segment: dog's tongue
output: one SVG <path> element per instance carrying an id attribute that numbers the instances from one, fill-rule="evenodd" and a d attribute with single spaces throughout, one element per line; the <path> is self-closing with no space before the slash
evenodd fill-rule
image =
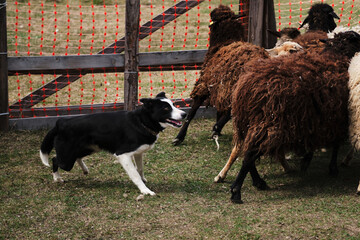
<path id="1" fill-rule="evenodd" d="M 179 121 L 171 119 L 168 119 L 166 120 L 174 124 L 175 125 L 180 126 L 178 125 L 182 125 L 181 121 Z"/>

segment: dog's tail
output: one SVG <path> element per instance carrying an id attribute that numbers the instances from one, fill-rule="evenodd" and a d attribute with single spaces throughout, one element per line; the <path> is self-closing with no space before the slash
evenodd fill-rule
<path id="1" fill-rule="evenodd" d="M 43 141 L 41 145 L 40 153 L 40 157 L 42 162 L 45 166 L 50 167 L 49 162 L 49 155 L 54 145 L 54 139 L 57 134 L 57 128 L 56 126 L 48 132 Z"/>

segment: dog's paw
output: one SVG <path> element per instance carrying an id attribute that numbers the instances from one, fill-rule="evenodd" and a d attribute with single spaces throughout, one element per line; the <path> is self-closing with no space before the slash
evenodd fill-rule
<path id="1" fill-rule="evenodd" d="M 152 191 L 148 189 L 146 190 L 144 190 L 140 192 L 144 195 L 149 195 L 153 196 L 156 195 L 155 192 Z"/>
<path id="2" fill-rule="evenodd" d="M 63 183 L 64 183 L 64 181 L 61 176 L 60 176 L 58 172 L 54 172 L 56 173 L 53 173 L 53 176 L 54 182 Z"/>

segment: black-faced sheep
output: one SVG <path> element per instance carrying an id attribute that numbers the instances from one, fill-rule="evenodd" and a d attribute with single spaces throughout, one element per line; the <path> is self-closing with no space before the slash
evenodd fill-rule
<path id="1" fill-rule="evenodd" d="M 300 28 L 307 24 L 309 25 L 308 30 L 310 31 L 319 30 L 327 33 L 333 31 L 336 27 L 336 23 L 334 22 L 334 18 L 340 19 L 339 18 L 336 14 L 331 6 L 325 3 L 317 3 L 312 6 L 308 13 L 308 15 L 305 19 Z"/>
<path id="2" fill-rule="evenodd" d="M 242 167 L 235 181 L 231 187 L 232 201 L 236 203 L 242 203 L 241 196 L 241 187 L 246 176 L 249 171 L 253 181 L 253 185 L 264 190 L 267 186 L 264 180 L 259 177 L 254 161 L 262 155 L 267 155 L 279 158 L 283 157 L 285 153 L 290 151 L 304 155 L 304 163 L 310 163 L 314 150 L 323 147 L 333 147 L 333 152 L 330 165 L 330 174 L 337 175 L 337 151 L 342 142 L 346 140 L 348 135 L 348 110 L 347 105 L 350 91 L 347 89 L 349 60 L 356 52 L 360 51 L 360 35 L 354 32 L 347 32 L 336 35 L 334 39 L 327 40 L 324 51 L 320 54 L 308 52 L 304 53 L 298 53 L 285 57 L 266 59 L 260 59 L 247 65 L 245 74 L 241 75 L 235 86 L 232 102 L 232 111 L 234 130 L 234 139 L 235 145 L 229 158 L 237 158 L 242 151 L 244 155 Z"/>
<path id="3" fill-rule="evenodd" d="M 210 43 L 208 51 L 205 57 L 199 79 L 196 83 L 194 89 L 191 94 L 190 94 L 193 100 L 192 106 L 182 127 L 179 133 L 173 142 L 174 146 L 180 144 L 184 140 L 189 125 L 191 121 L 194 117 L 198 109 L 203 103 L 204 101 L 208 99 L 209 94 L 207 88 L 202 86 L 204 72 L 207 72 L 209 62 L 213 59 L 213 55 L 221 48 L 230 44 L 234 42 L 241 41 L 245 41 L 244 29 L 240 20 L 230 8 L 221 4 L 220 6 L 214 9 L 210 14 L 212 22 L 209 27 L 210 27 Z M 197 92 L 201 92 L 200 94 L 193 94 Z"/>

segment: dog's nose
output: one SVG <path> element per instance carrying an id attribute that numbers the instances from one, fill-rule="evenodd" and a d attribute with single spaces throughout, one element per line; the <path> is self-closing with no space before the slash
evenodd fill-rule
<path id="1" fill-rule="evenodd" d="M 181 117 L 184 119 L 187 115 L 184 111 L 182 114 L 181 112 Z"/>

